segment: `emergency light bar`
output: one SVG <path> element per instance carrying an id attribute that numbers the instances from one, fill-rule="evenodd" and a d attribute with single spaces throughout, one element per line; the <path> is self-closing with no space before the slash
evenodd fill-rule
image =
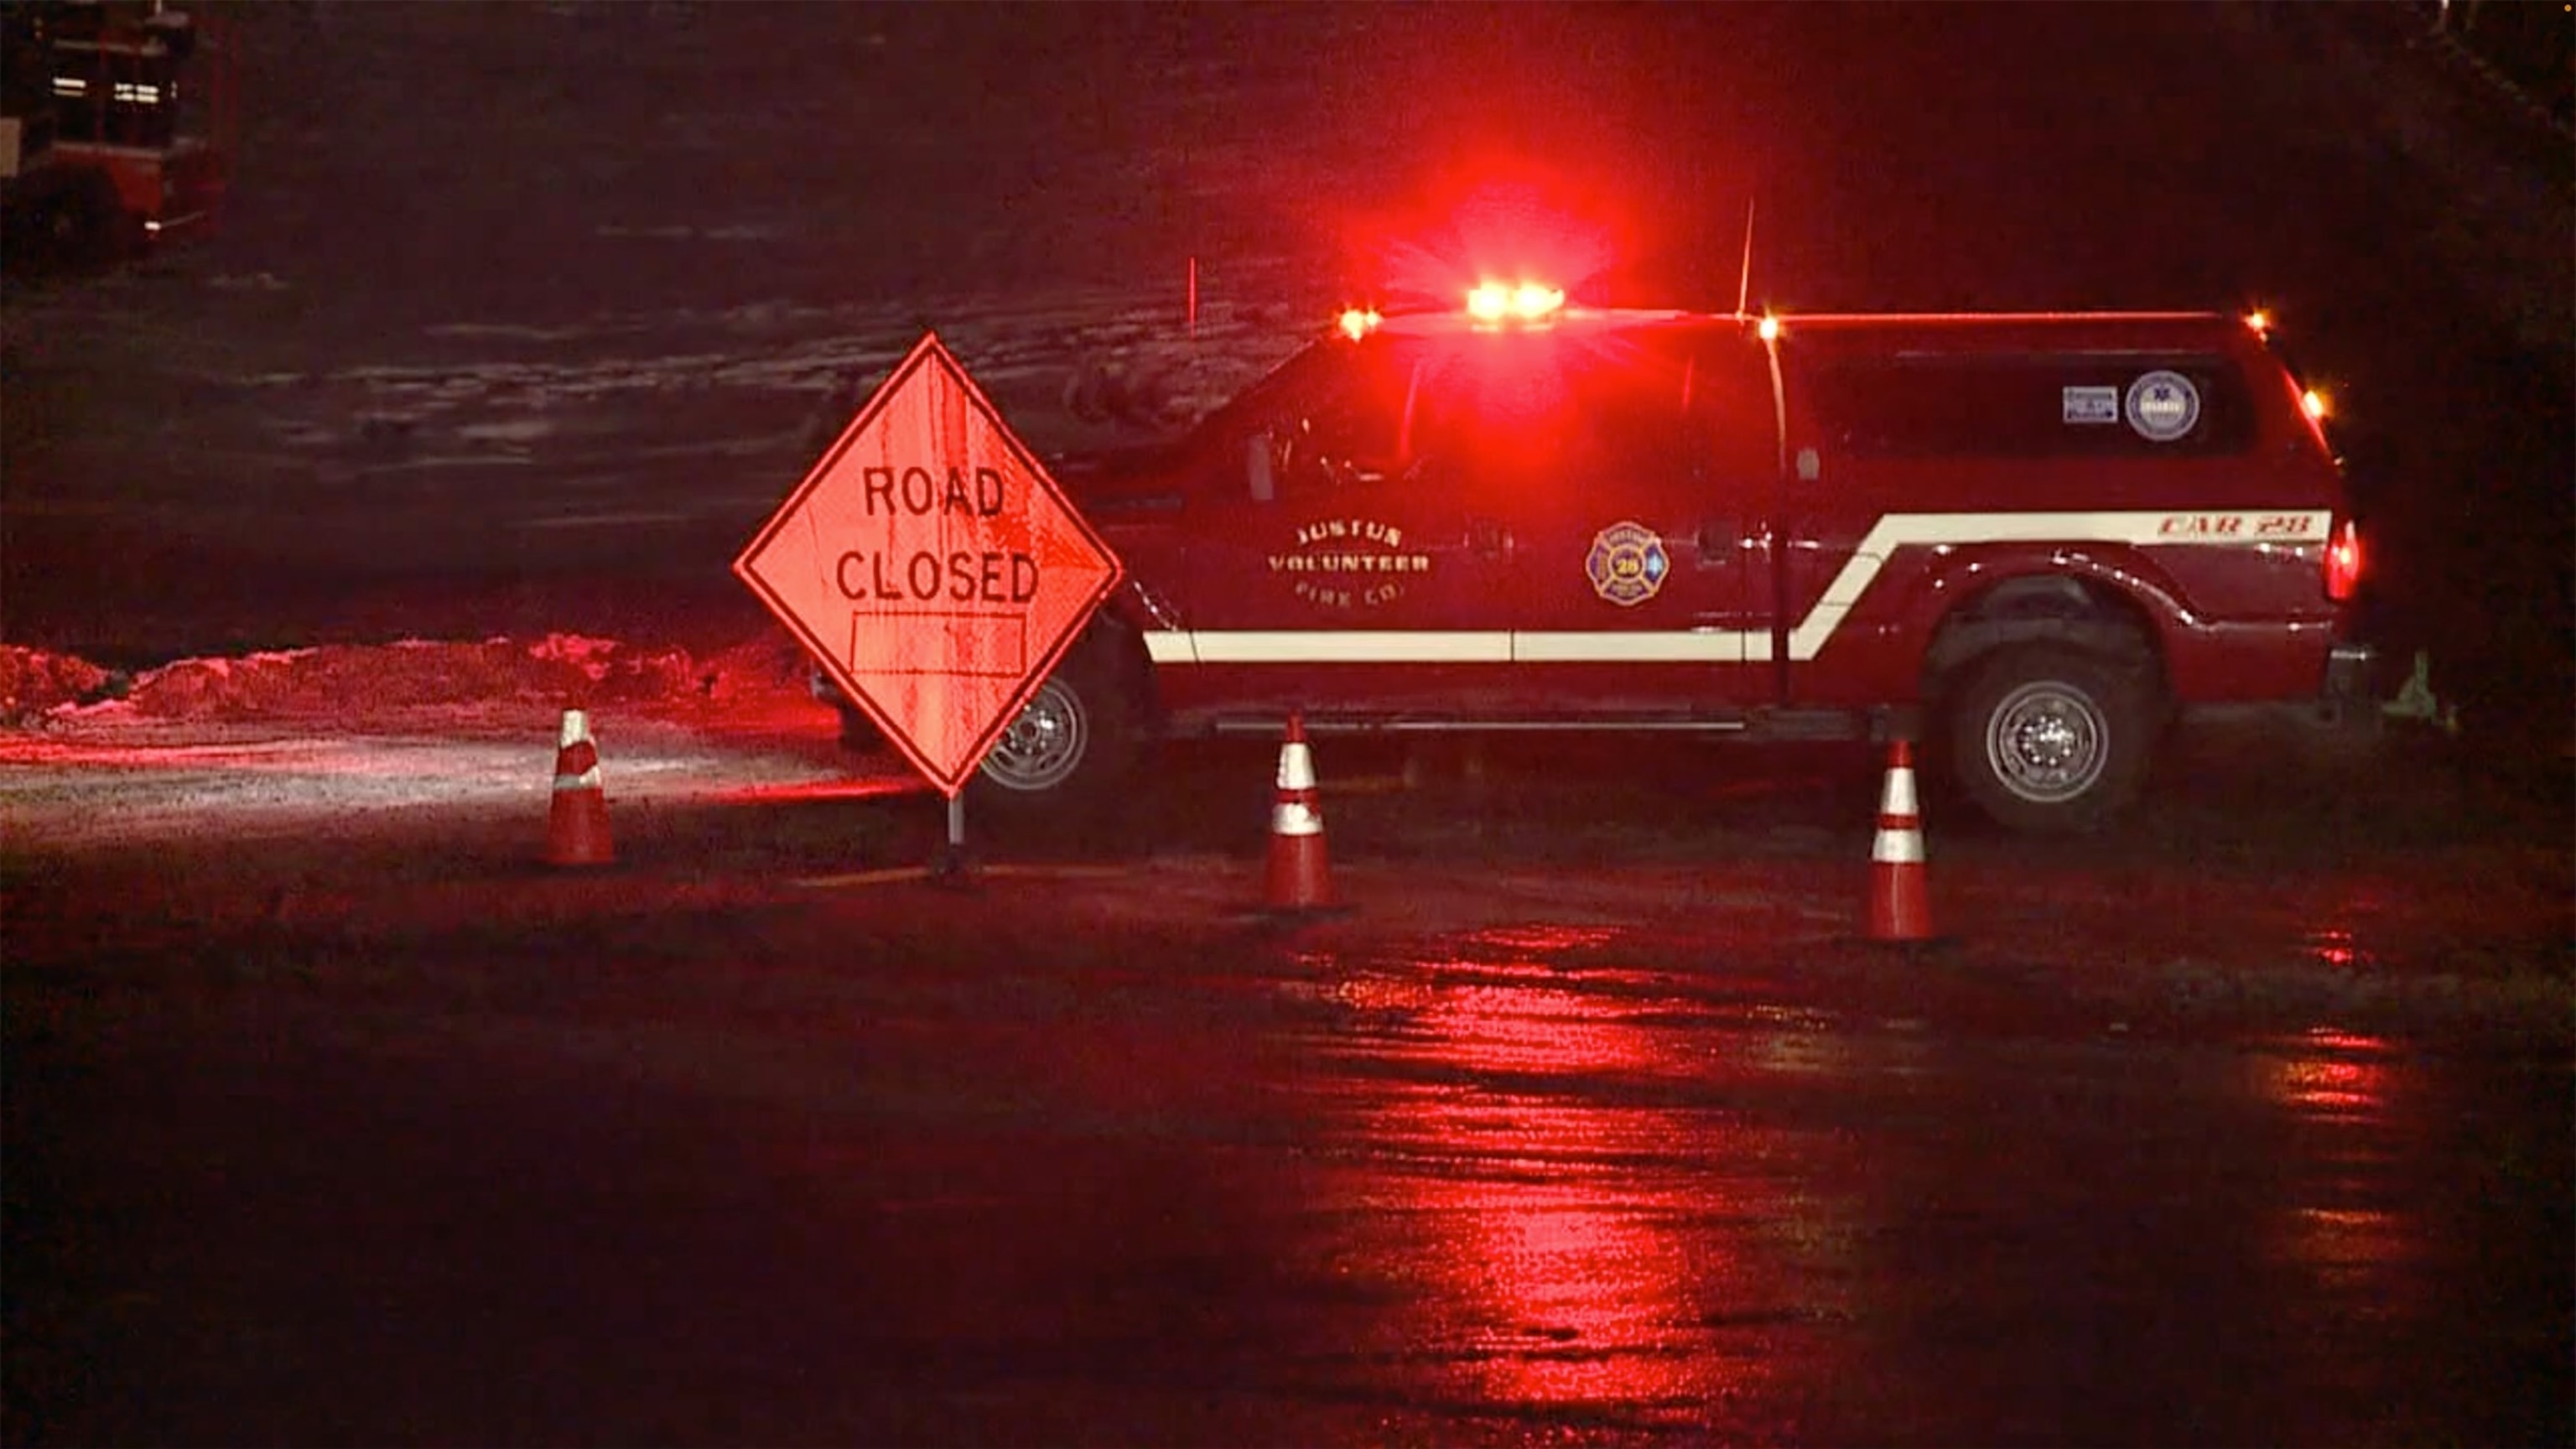
<path id="1" fill-rule="evenodd" d="M 1490 282 L 1478 285 L 1467 294 L 1466 304 L 1469 315 L 1479 321 L 1492 323 L 1510 320 L 1531 321 L 1548 316 L 1564 308 L 1565 295 L 1562 289 L 1526 282 L 1515 285 Z"/>

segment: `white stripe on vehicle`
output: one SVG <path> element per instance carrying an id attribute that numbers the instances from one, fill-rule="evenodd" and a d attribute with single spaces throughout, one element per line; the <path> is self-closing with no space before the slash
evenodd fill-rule
<path id="1" fill-rule="evenodd" d="M 1155 663 L 1343 663 L 1511 662 L 1513 637 L 1508 631 L 1156 631 L 1146 634 L 1149 656 Z"/>
<path id="2" fill-rule="evenodd" d="M 1299 630 L 1154 630 L 1144 635 L 1149 657 L 1156 665 L 1407 663 L 1763 663 L 1773 658 L 1771 632 L 1695 628 L 1674 630 L 1443 631 Z M 1816 658 L 1898 548 L 2017 542 L 2112 543 L 2144 547 L 2296 547 L 2324 542 L 2332 520 L 2328 510 L 2235 510 L 2208 512 L 2177 510 L 2069 513 L 1886 514 L 1878 519 L 1804 618 L 1788 633 L 1789 657 L 1795 663 Z"/>
<path id="3" fill-rule="evenodd" d="M 1523 662 L 1577 662 L 1732 663 L 1747 660 L 1749 649 L 1758 648 L 1762 658 L 1768 658 L 1770 635 L 1732 630 L 1696 629 L 1681 631 L 1532 631 L 1513 634 L 1513 659 Z"/>

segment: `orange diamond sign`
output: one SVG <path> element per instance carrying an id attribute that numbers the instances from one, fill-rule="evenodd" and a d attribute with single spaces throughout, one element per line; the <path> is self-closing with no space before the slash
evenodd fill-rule
<path id="1" fill-rule="evenodd" d="M 1123 575 L 1120 564 L 935 335 L 925 335 L 737 559 L 733 569 L 942 793 L 954 797 Z"/>

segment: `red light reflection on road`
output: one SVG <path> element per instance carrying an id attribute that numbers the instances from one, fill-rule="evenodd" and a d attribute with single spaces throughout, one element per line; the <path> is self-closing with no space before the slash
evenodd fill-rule
<path id="1" fill-rule="evenodd" d="M 2389 1063 L 2390 1044 L 2383 1039 L 2317 1027 L 2298 1039 L 2303 1049 L 2263 1061 L 2263 1095 L 2303 1116 L 2319 1119 L 2351 1119 L 2374 1124 L 2384 1118 L 2393 1077 Z"/>
<path id="2" fill-rule="evenodd" d="M 1808 1304 L 1840 1277 L 1823 1257 L 1852 1236 L 1781 1186 L 1771 1166 L 1804 1148 L 1722 1104 L 1731 1088 L 1767 1069 L 1711 1052 L 1706 1024 L 1676 1025 L 1671 1001 L 1646 990 L 1604 989 L 1603 974 L 1529 957 L 1587 952 L 1616 938 L 1612 931 L 1578 928 L 1487 932 L 1457 942 L 1458 955 L 1355 975 L 1333 994 L 1373 1020 L 1335 1046 L 1374 1065 L 1349 1087 L 1356 1139 L 1378 1159 L 1353 1187 L 1371 1210 L 1360 1272 L 1389 1279 L 1411 1312 L 1403 1352 L 1429 1355 L 1479 1399 L 1639 1416 L 1654 1424 L 1704 1423 L 1710 1406 L 1800 1371 Z"/>
<path id="3" fill-rule="evenodd" d="M 2402 1119 L 2404 1073 L 2393 1044 L 2384 1038 L 2319 1026 L 2257 1057 L 2257 1091 L 2289 1114 L 2294 1130 L 2325 1135 L 2324 1147 L 2296 1154 L 2323 1164 L 2323 1172 L 2291 1184 L 2275 1221 L 2274 1238 L 2278 1255 L 2319 1282 L 2351 1295 L 2351 1312 L 2376 1321 L 2405 1316 L 2421 1304 L 2408 1270 L 2427 1252 L 2428 1228 L 2414 1210 L 2374 1200 L 2375 1166 L 2393 1153 L 2406 1125 Z"/>
<path id="4" fill-rule="evenodd" d="M 2339 892 L 2318 911 L 2318 918 L 2302 931 L 2302 946 L 2313 960 L 2338 970 L 2367 969 L 2378 965 L 2378 953 L 2368 944 L 2392 915 L 2392 901 L 2376 883 L 2365 883 Z"/>
<path id="5" fill-rule="evenodd" d="M 2306 938 L 2307 949 L 2315 959 L 2328 966 L 2343 969 L 2362 967 L 2371 964 L 2370 958 L 2359 946 L 2354 935 L 2349 929 L 2337 925 L 2313 929 Z"/>

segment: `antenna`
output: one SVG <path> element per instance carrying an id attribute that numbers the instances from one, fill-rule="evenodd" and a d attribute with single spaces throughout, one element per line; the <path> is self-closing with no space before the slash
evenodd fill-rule
<path id="1" fill-rule="evenodd" d="M 1738 301 L 1735 315 L 1740 321 L 1746 314 L 1746 305 L 1749 298 L 1749 285 L 1751 268 L 1755 199 L 1749 197 L 1744 237 Z"/>

